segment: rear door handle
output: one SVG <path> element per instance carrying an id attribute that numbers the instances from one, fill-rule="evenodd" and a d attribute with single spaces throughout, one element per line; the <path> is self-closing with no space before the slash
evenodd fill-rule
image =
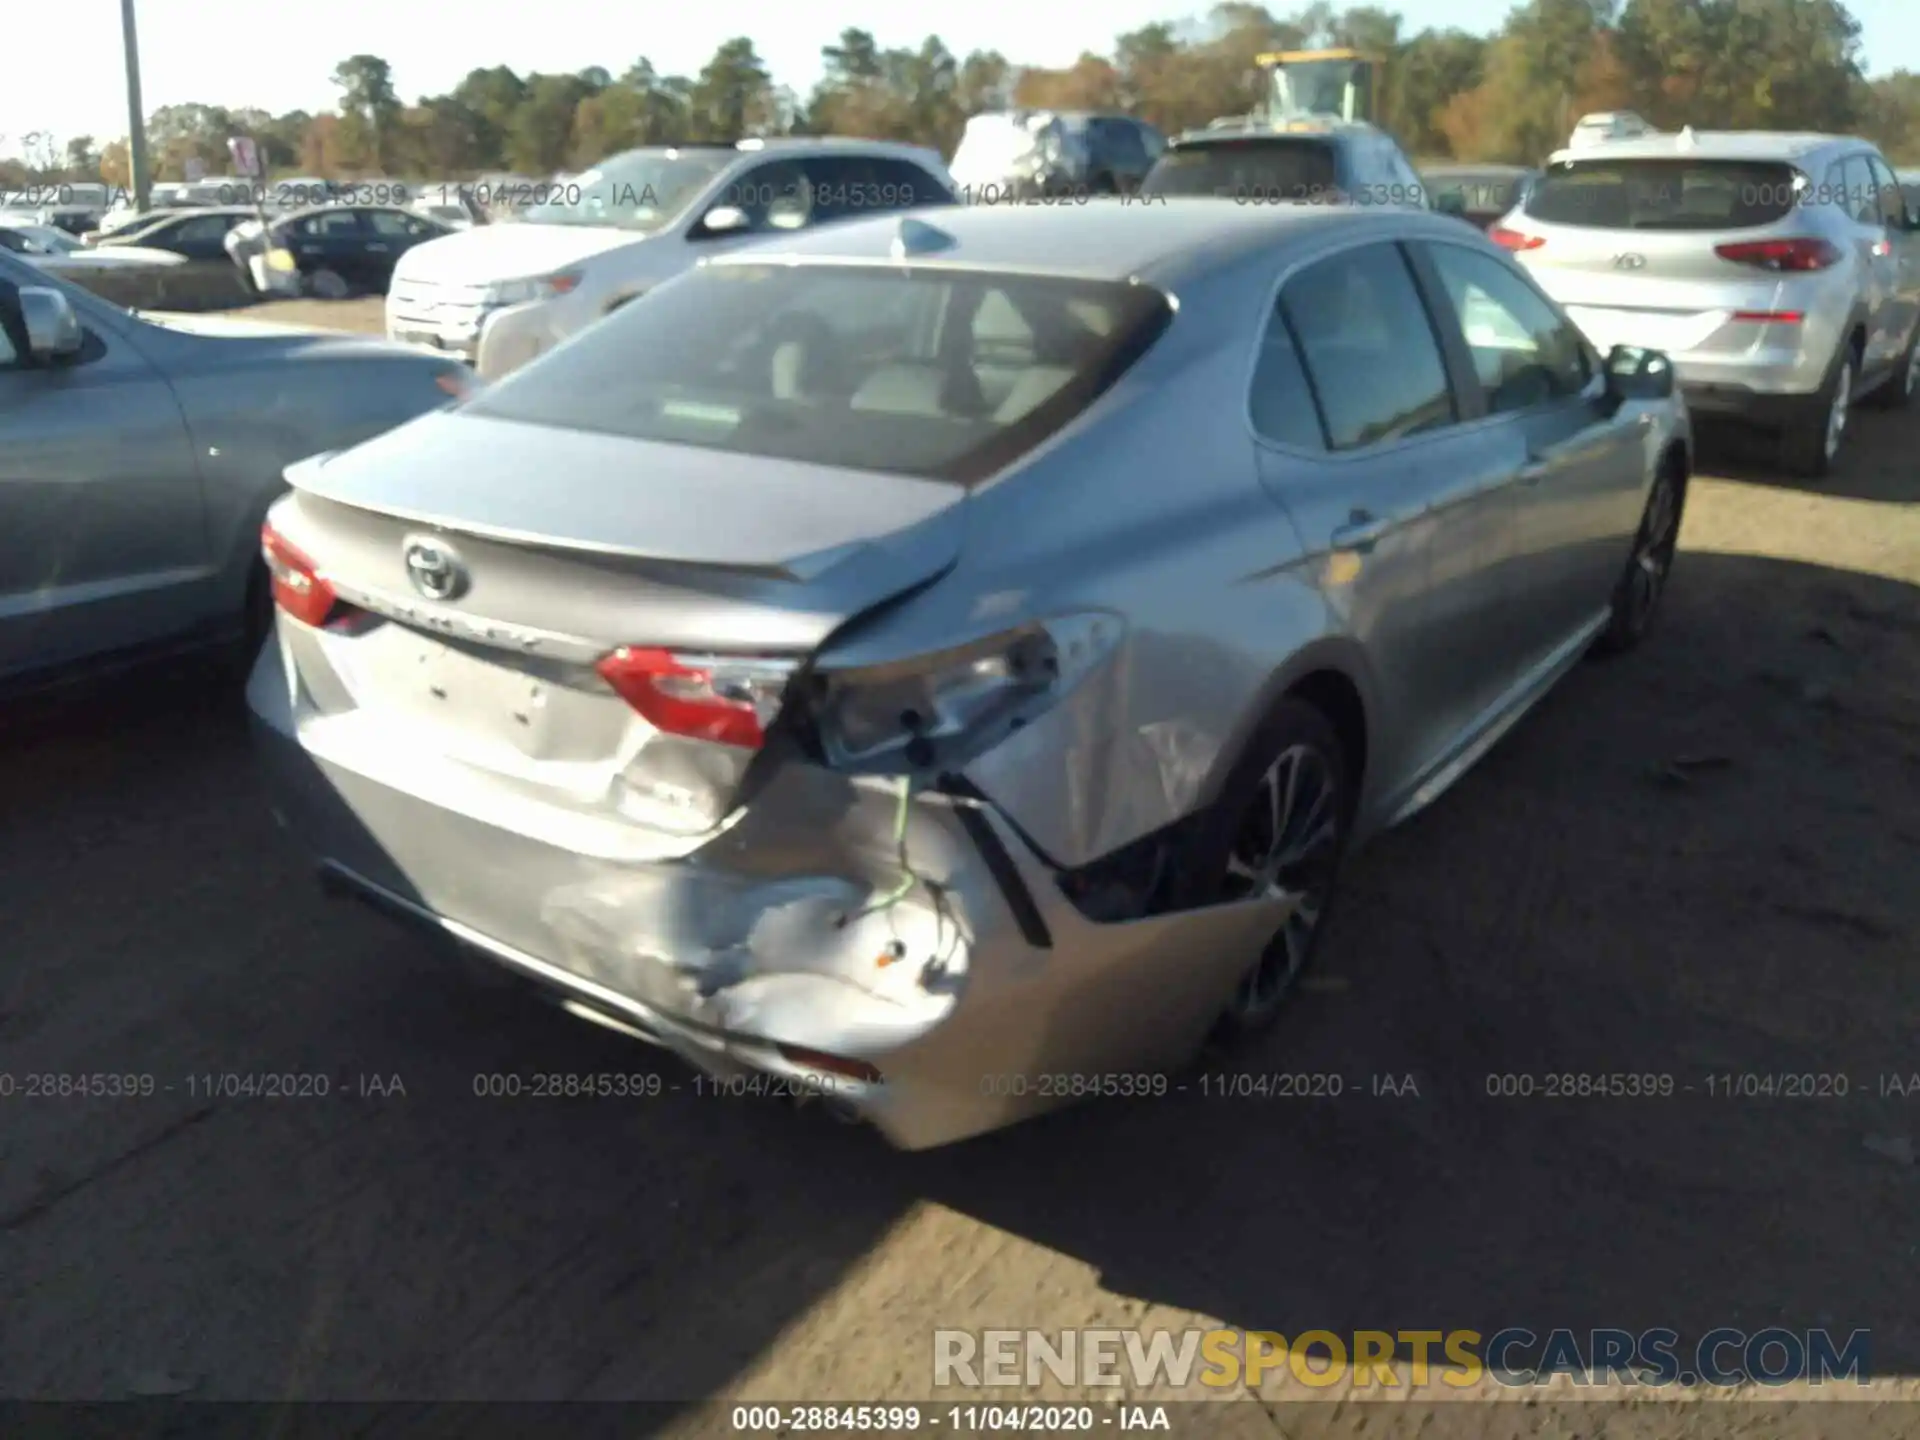
<path id="1" fill-rule="evenodd" d="M 366 247 L 367 251 L 383 253 L 387 252 L 389 247 L 383 243 L 369 243 Z"/>
<path id="2" fill-rule="evenodd" d="M 1356 508 L 1351 513 L 1348 522 L 1334 531 L 1330 539 L 1333 549 L 1365 553 L 1370 552 L 1392 527 L 1392 520 L 1375 516 L 1370 512 Z"/>

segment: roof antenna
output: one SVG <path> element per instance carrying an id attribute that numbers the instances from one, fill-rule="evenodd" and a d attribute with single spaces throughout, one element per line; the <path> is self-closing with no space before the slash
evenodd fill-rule
<path id="1" fill-rule="evenodd" d="M 904 260 L 916 255 L 936 253 L 949 249 L 957 242 L 951 234 L 923 221 L 902 217 L 890 246 L 891 257 L 897 260 Z"/>

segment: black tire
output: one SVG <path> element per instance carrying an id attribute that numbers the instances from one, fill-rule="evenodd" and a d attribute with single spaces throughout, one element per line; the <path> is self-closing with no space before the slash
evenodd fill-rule
<path id="1" fill-rule="evenodd" d="M 276 611 L 266 567 L 262 561 L 255 565 L 248 589 L 241 637 L 235 645 L 231 659 L 232 674 L 235 684 L 244 691 L 261 650 L 273 632 Z"/>
<path id="2" fill-rule="evenodd" d="M 1664 460 L 1653 483 L 1632 548 L 1613 593 L 1609 623 L 1594 645 L 1601 655 L 1621 654 L 1637 646 L 1650 631 L 1669 580 L 1684 512 L 1686 489 L 1684 468 L 1675 457 Z"/>
<path id="3" fill-rule="evenodd" d="M 1851 389 L 1856 381 L 1860 362 L 1860 346 L 1855 339 L 1836 355 L 1820 391 L 1782 435 L 1782 460 L 1791 473 L 1806 479 L 1822 479 L 1830 473 L 1844 443 L 1844 417 L 1840 435 L 1830 446 L 1829 433 L 1833 411 L 1844 390 L 1850 407 Z"/>
<path id="4" fill-rule="evenodd" d="M 1312 910 L 1303 907 L 1272 938 L 1219 1019 L 1213 1039 L 1230 1043 L 1268 1027 L 1285 1007 L 1300 978 L 1313 962 L 1333 899 L 1355 808 L 1349 763 L 1335 726 L 1317 707 L 1294 697 L 1282 698 L 1247 745 L 1217 799 L 1202 816 L 1184 851 L 1171 898 L 1179 910 L 1248 898 L 1262 884 L 1280 884 L 1308 897 Z M 1293 764 L 1317 766 L 1326 786 L 1326 806 L 1322 817 L 1304 793 L 1279 825 L 1281 841 L 1297 830 L 1293 847 L 1273 844 L 1271 849 L 1298 848 L 1299 843 L 1329 830 L 1325 840 L 1306 851 L 1312 863 L 1280 867 L 1278 874 L 1257 880 L 1236 870 L 1246 856 L 1274 840 L 1271 814 L 1278 793 L 1276 772 L 1294 756 Z M 1306 784 L 1312 769 L 1296 769 L 1295 781 Z"/>
<path id="5" fill-rule="evenodd" d="M 322 267 L 306 277 L 303 287 L 307 294 L 316 298 L 335 300 L 347 298 L 351 293 L 351 288 L 340 274 L 329 267 Z"/>
<path id="6" fill-rule="evenodd" d="M 1878 410 L 1897 411 L 1909 408 L 1920 385 L 1920 325 L 1916 325 L 1894 373 L 1862 403 Z"/>

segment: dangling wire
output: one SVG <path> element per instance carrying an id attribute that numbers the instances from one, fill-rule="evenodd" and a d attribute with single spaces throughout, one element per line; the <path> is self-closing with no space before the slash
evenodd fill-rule
<path id="1" fill-rule="evenodd" d="M 910 775 L 902 775 L 900 779 L 894 838 L 901 878 L 894 887 L 845 917 L 842 927 L 864 917 L 892 908 L 906 898 L 920 882 L 908 863 L 906 838 L 914 785 Z"/>

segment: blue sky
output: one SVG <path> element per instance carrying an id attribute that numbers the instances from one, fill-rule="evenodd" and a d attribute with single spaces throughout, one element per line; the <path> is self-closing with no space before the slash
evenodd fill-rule
<path id="1" fill-rule="evenodd" d="M 816 8 L 790 0 L 738 0 L 702 7 L 608 5 L 600 0 L 334 0 L 316 7 L 264 5 L 258 0 L 137 0 L 145 108 L 194 101 L 286 111 L 333 109 L 338 95 L 328 78 L 339 59 L 364 51 L 387 57 L 403 100 L 448 89 L 471 68 L 504 63 L 519 71 L 571 71 L 599 63 L 616 72 L 643 54 L 663 71 L 692 73 L 727 37 L 750 34 L 778 80 L 804 93 L 820 75 L 819 49 L 845 27 L 867 28 L 884 46 L 916 44 L 931 28 L 956 52 L 996 47 L 1018 62 L 1046 65 L 1068 64 L 1084 49 L 1106 50 L 1115 35 L 1153 21 L 1186 19 L 1208 8 L 1160 0 L 1112 0 L 1093 8 L 1066 0 L 1029 0 L 1021 6 L 937 7 L 924 11 L 866 0 Z M 118 3 L 113 0 L 39 0 L 26 8 L 49 27 L 46 51 L 10 66 L 0 90 L 0 154 L 17 153 L 28 132 L 51 131 L 61 140 L 88 133 L 100 140 L 124 134 L 126 125 Z M 1920 67 L 1920 0 L 1850 0 L 1863 29 L 1869 73 Z M 1409 30 L 1445 24 L 1486 32 L 1500 26 L 1512 0 L 1407 0 L 1398 7 Z M 648 15 L 676 14 L 663 25 Z"/>

